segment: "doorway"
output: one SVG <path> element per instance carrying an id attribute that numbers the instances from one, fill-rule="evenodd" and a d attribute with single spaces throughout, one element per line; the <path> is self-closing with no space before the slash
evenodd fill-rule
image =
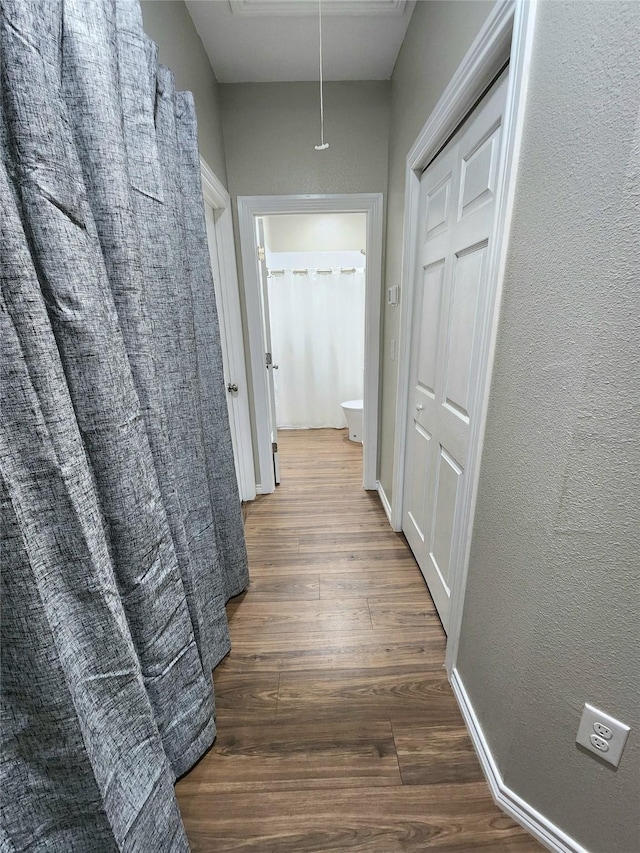
<path id="1" fill-rule="evenodd" d="M 358 411 L 361 423 L 364 394 L 364 329 L 366 262 L 366 215 L 362 213 L 270 215 L 258 221 L 264 225 L 261 239 L 267 269 L 265 311 L 269 319 L 276 426 L 278 430 L 343 429 L 352 425 L 348 438 L 362 445 L 361 425 L 357 430 Z"/>
<path id="2" fill-rule="evenodd" d="M 363 427 L 363 487 L 374 491 L 377 487 L 378 427 L 379 389 L 382 229 L 382 194 L 319 196 L 238 197 L 238 208 L 250 361 L 251 365 L 259 483 L 257 493 L 274 492 L 278 476 L 277 443 L 274 439 L 274 410 L 275 390 L 273 354 L 269 346 L 270 325 L 266 322 L 269 294 L 267 283 L 269 274 L 264 244 L 260 245 L 258 220 L 276 216 L 308 214 L 363 214 L 365 218 L 365 247 L 364 300 Z"/>

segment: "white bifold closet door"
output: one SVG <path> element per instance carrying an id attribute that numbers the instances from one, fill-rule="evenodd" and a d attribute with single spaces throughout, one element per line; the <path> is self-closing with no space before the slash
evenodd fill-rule
<path id="1" fill-rule="evenodd" d="M 492 88 L 451 141 L 423 173 L 421 184 L 418 252 L 411 334 L 410 383 L 403 505 L 403 530 L 421 569 L 446 631 L 448 624 L 452 582 L 464 556 L 465 531 L 461 530 L 460 514 L 469 446 L 470 426 L 478 406 L 477 356 L 487 304 L 487 258 L 495 211 L 495 189 L 499 164 L 501 128 L 506 92 L 506 75 Z"/>

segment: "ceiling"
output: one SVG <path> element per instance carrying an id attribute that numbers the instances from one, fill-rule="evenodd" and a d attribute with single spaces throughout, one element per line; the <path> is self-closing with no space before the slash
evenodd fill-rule
<path id="1" fill-rule="evenodd" d="M 255 82 L 318 81 L 318 0 L 186 0 L 186 4 L 209 58 L 218 81 L 222 83 Z M 385 80 L 390 79 L 416 0 L 322 0 L 324 80 Z"/>

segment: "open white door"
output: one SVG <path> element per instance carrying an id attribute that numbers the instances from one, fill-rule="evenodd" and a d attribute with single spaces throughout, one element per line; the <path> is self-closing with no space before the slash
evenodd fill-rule
<path id="1" fill-rule="evenodd" d="M 264 233 L 264 223 L 262 218 L 256 218 L 256 230 L 258 269 L 265 349 L 265 367 L 267 374 L 268 408 L 269 426 L 274 475 L 274 481 L 277 486 L 280 482 L 280 473 L 278 451 L 277 422 L 273 371 L 278 369 L 278 365 L 273 363 L 271 337 L 271 326 L 270 321 L 266 257 Z"/>
<path id="2" fill-rule="evenodd" d="M 495 192 L 499 161 L 502 118 L 506 96 L 505 76 L 489 92 L 455 136 L 423 173 L 421 184 L 418 257 L 413 305 L 403 505 L 403 529 L 427 583 L 446 631 L 449 620 L 451 586 L 464 558 L 465 533 L 461 522 L 461 505 L 469 448 L 470 425 L 478 407 L 478 356 L 487 305 L 487 259 L 495 212 Z"/>
<path id="3" fill-rule="evenodd" d="M 224 380 L 227 391 L 227 403 L 235 467 L 240 497 L 244 501 L 254 500 L 256 493 L 256 485 L 252 451 L 249 406 L 249 388 L 247 383 L 233 232 L 229 196 L 225 189 L 205 163 L 201 161 L 203 186 L 204 206 L 208 244 L 218 317 L 221 344 Z"/>
<path id="4" fill-rule="evenodd" d="M 256 482 L 252 448 L 251 425 L 249 409 L 249 390 L 245 363 L 244 346 L 230 196 L 226 189 L 204 160 L 200 156 L 201 176 L 208 243 L 219 323 L 224 379 L 228 394 L 227 401 L 235 466 L 241 501 L 250 501 L 256 497 Z"/>
<path id="5" fill-rule="evenodd" d="M 237 377 L 233 377 L 229 362 L 228 343 L 226 337 L 226 327 L 224 315 L 224 300 L 222 290 L 215 221 L 215 210 L 205 201 L 205 215 L 208 243 L 218 316 L 221 341 L 224 381 L 227 392 L 227 408 L 233 447 L 234 463 L 239 491 L 242 495 L 242 485 L 238 458 L 239 454 L 236 438 L 238 432 L 236 422 L 236 408 L 233 402 L 237 399 L 239 392 Z"/>

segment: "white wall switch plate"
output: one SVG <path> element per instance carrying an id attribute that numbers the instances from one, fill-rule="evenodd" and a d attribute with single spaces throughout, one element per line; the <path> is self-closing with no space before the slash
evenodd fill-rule
<path id="1" fill-rule="evenodd" d="M 594 707 L 585 703 L 576 738 L 576 742 L 597 755 L 605 761 L 617 767 L 619 763 L 630 729 L 627 725 Z"/>

